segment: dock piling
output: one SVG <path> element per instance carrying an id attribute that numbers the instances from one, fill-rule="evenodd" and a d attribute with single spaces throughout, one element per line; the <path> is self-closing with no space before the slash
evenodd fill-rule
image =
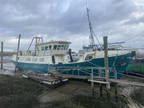
<path id="1" fill-rule="evenodd" d="M 104 85 L 100 84 L 100 97 L 103 97 L 103 89 L 102 91 L 103 87 L 102 86 Z"/>
<path id="2" fill-rule="evenodd" d="M 117 103 L 118 101 L 118 85 L 119 84 L 115 83 L 115 99 Z"/>
<path id="3" fill-rule="evenodd" d="M 3 40 L 1 43 L 1 71 L 3 68 Z"/>
<path id="4" fill-rule="evenodd" d="M 107 36 L 105 36 L 103 37 L 104 45 L 104 58 L 105 72 L 106 80 L 108 83 L 109 77 L 109 71 L 108 58 L 108 43 Z M 111 83 L 107 84 L 107 89 L 110 89 L 110 84 Z"/>

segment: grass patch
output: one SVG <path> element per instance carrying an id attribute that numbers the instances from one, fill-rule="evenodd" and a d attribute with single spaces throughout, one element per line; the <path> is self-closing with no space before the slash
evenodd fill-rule
<path id="1" fill-rule="evenodd" d="M 144 106 L 144 88 L 139 88 L 141 89 L 137 89 L 131 94 L 131 98 L 137 102 L 138 103 Z"/>
<path id="2" fill-rule="evenodd" d="M 48 107 L 46 108 L 122 108 L 126 107 L 126 103 L 123 102 L 126 101 L 121 98 L 120 97 L 119 102 L 115 102 L 111 97 L 109 100 L 106 98 L 100 98 L 89 96 L 84 96 L 78 95 L 80 96 L 74 96 L 72 99 L 61 102 L 54 102 Z"/>
<path id="3" fill-rule="evenodd" d="M 90 97 L 79 96 L 75 97 L 75 98 L 74 102 L 75 100 L 75 104 L 76 102 L 78 106 L 79 104 L 83 106 L 85 107 L 83 108 L 90 108 L 88 107 L 95 108 L 120 108 L 118 107 L 117 106 L 117 105 L 113 103 L 111 103 L 113 102 L 105 98 L 100 98 Z"/>
<path id="4" fill-rule="evenodd" d="M 29 80 L 25 79 L 18 78 L 10 76 L 0 75 L 0 108 L 36 108 L 36 106 L 39 106 L 39 102 L 37 97 L 44 89 L 44 87 L 39 84 Z"/>
<path id="5" fill-rule="evenodd" d="M 39 103 L 38 97 L 46 88 L 43 86 L 39 84 L 29 80 L 10 76 L 2 75 L 0 75 L 0 108 L 40 108 L 40 106 L 41 104 L 42 108 L 125 108 L 125 107 L 127 103 L 125 98 L 120 96 L 118 98 L 118 102 L 115 101 L 114 90 L 113 88 L 111 91 L 111 96 L 108 98 L 104 89 L 103 97 L 102 98 L 98 98 L 99 96 L 92 97 L 92 96 L 75 95 L 71 98 L 64 101 L 62 100 L 56 102 L 44 103 L 45 104 Z M 55 90 L 57 89 L 52 89 Z"/>

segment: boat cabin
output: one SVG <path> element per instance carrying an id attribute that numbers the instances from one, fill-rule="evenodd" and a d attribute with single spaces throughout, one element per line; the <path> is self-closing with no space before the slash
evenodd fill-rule
<path id="1" fill-rule="evenodd" d="M 62 56 L 67 54 L 70 43 L 71 42 L 65 41 L 52 41 L 44 43 L 36 44 L 36 51 L 37 49 L 36 55 L 40 56 L 43 55 L 47 56 L 48 55 Z"/>

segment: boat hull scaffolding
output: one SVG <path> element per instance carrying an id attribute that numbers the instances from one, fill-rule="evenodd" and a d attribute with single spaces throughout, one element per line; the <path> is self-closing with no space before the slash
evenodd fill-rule
<path id="1" fill-rule="evenodd" d="M 103 67 L 104 69 L 104 58 L 94 58 L 88 61 L 80 62 L 74 62 L 68 63 L 62 64 L 64 63 L 52 64 L 44 64 L 32 63 L 16 62 L 14 61 L 15 64 L 18 69 L 28 71 L 38 72 L 47 73 L 51 72 L 52 69 L 54 69 L 58 72 L 62 74 L 80 75 L 83 76 L 90 76 L 91 70 L 89 69 L 82 69 L 83 68 L 89 67 L 97 67 L 93 69 L 94 75 L 95 76 L 99 76 L 98 67 Z M 126 54 L 115 56 L 108 57 L 109 61 L 109 69 L 110 75 L 109 73 L 110 78 L 114 78 L 114 68 L 117 72 L 117 78 L 120 79 L 123 74 L 126 70 L 127 67 L 131 60 L 131 53 L 128 53 Z M 103 76 L 105 76 L 105 72 L 103 72 Z M 81 69 L 79 69 L 77 68 L 80 67 Z M 77 69 L 75 69 L 76 67 Z"/>

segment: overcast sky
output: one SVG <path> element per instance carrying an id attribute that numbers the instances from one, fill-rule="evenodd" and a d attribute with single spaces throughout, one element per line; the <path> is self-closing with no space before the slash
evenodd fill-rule
<path id="1" fill-rule="evenodd" d="M 0 40 L 4 42 L 5 48 L 8 50 L 15 50 L 16 48 L 18 34 L 22 34 L 21 49 L 26 49 L 31 40 L 33 36 L 44 36 L 45 41 L 56 40 L 67 40 L 72 42 L 71 47 L 74 49 L 80 49 L 84 45 L 89 43 L 89 31 L 86 13 L 86 0 L 0 0 Z M 88 6 L 90 10 L 90 15 L 93 28 L 94 32 L 102 43 L 102 36 L 109 36 L 109 42 L 126 41 L 126 46 L 131 47 L 144 47 L 144 0 L 88 0 Z"/>

